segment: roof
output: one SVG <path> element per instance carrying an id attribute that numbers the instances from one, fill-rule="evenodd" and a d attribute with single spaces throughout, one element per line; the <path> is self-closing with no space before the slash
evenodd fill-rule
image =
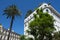
<path id="1" fill-rule="evenodd" d="M 49 5 L 43 8 L 43 9 L 48 8 L 52 11 L 50 12 L 53 12 L 56 16 L 60 18 L 60 14 L 49 4 L 51 3 L 46 4 L 48 3 L 42 3 L 42 5 L 41 3 L 39 7 L 41 8 L 41 6 L 45 4 L 45 5 Z M 26 19 L 30 14 L 25 18 Z M 31 15 L 33 13 L 32 11 Z"/>
<path id="2" fill-rule="evenodd" d="M 45 8 L 49 8 L 51 12 L 52 12 L 57 16 L 60 18 L 60 14 L 50 5 L 49 6 L 44 8 L 45 10 Z"/>
<path id="3" fill-rule="evenodd" d="M 21 35 L 17 33 L 12 31 L 11 33 L 15 34 L 20 36 Z M 4 28 L 3 26 L 3 30 L 7 30 L 5 31 L 9 32 L 9 30 Z"/>

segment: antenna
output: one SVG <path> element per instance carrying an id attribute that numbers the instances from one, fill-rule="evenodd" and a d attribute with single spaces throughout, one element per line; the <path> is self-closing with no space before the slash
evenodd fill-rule
<path id="1" fill-rule="evenodd" d="M 50 0 L 49 0 L 44 1 L 48 3 L 48 5 L 51 5 L 52 1 Z"/>

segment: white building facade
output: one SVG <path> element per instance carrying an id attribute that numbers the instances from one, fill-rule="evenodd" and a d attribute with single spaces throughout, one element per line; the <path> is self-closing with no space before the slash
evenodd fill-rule
<path id="1" fill-rule="evenodd" d="M 56 29 L 56 31 L 59 31 L 60 29 L 60 14 L 50 5 L 46 3 L 42 3 L 44 4 L 40 4 L 42 5 L 38 7 L 38 9 L 42 8 L 43 10 L 43 12 L 47 12 L 47 10 L 49 14 L 52 15 L 55 20 L 54 25 L 54 26 Z M 29 36 L 27 32 L 25 31 L 30 29 L 28 29 L 29 24 L 28 26 L 28 24 L 34 19 L 33 14 L 36 13 L 36 10 L 30 14 L 26 19 L 25 17 L 24 24 L 24 35 L 26 35 L 30 37 L 31 37 L 33 36 Z"/>
<path id="2" fill-rule="evenodd" d="M 9 30 L 6 29 L 1 26 L 3 25 L 0 25 L 0 40 L 7 40 L 8 36 Z M 13 31 L 10 33 L 10 35 L 9 40 L 20 40 L 20 35 L 18 34 Z"/>

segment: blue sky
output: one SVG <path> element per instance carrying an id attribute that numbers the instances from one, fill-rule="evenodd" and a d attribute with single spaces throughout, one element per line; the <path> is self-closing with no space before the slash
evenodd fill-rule
<path id="1" fill-rule="evenodd" d="M 20 34 L 24 34 L 24 16 L 26 15 L 27 11 L 31 9 L 32 10 L 33 10 L 39 6 L 39 4 L 44 2 L 49 3 L 50 2 L 53 7 L 59 12 L 60 12 L 60 3 L 59 5 L 60 1 L 60 0 L 0 0 L 0 22 L 3 26 L 4 28 L 8 29 L 10 25 L 10 19 L 6 19 L 6 16 L 2 15 L 4 13 L 3 10 L 10 5 L 15 4 L 17 6 L 20 11 L 21 9 L 22 15 L 21 17 L 17 17 L 14 21 L 13 26 L 13 30 L 18 33 Z"/>

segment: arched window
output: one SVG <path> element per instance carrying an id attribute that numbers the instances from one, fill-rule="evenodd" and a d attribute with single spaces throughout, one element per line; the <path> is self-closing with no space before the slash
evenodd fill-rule
<path id="1" fill-rule="evenodd" d="M 43 5 L 46 7 L 48 5 Z"/>
<path id="2" fill-rule="evenodd" d="M 48 8 L 47 10 L 46 8 L 46 12 L 49 12 Z"/>

